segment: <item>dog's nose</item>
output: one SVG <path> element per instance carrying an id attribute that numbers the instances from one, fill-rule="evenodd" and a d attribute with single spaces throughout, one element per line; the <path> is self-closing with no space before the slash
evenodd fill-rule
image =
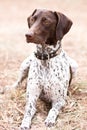
<path id="1" fill-rule="evenodd" d="M 34 34 L 32 33 L 34 32 L 31 32 L 24 35 L 28 38 L 32 38 Z"/>

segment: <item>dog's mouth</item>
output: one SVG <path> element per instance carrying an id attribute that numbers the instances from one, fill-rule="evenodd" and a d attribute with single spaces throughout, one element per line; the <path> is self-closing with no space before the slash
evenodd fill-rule
<path id="1" fill-rule="evenodd" d="M 26 39 L 26 42 L 29 43 L 41 44 L 41 45 L 45 43 L 45 39 L 43 39 L 40 37 L 32 36 L 32 37 L 27 34 L 25 35 Z"/>

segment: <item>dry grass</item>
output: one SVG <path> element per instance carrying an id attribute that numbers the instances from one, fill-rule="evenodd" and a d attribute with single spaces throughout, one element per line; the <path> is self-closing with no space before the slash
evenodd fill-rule
<path id="1" fill-rule="evenodd" d="M 43 0 L 32 1 L 24 0 L 20 2 L 20 0 L 18 1 L 6 0 L 8 1 L 0 1 L 0 55 L 0 91 L 4 86 L 13 84 L 13 82 L 17 79 L 18 71 L 20 65 L 24 58 L 30 54 L 34 48 L 34 46 L 29 45 L 25 44 L 25 40 L 24 35 L 27 29 L 26 19 L 29 14 L 31 13 L 34 8 L 47 8 L 55 10 L 58 10 L 64 13 L 69 16 L 73 20 L 74 24 L 69 34 L 65 37 L 63 41 L 63 45 L 64 49 L 68 52 L 70 56 L 77 60 L 78 64 L 79 64 L 79 68 L 76 81 L 73 81 L 73 83 L 71 87 L 69 92 L 69 96 L 67 98 L 67 103 L 60 113 L 56 124 L 53 128 L 46 128 L 44 124 L 44 121 L 47 115 L 49 109 L 49 105 L 48 105 L 43 102 L 39 100 L 37 106 L 37 112 L 32 122 L 32 125 L 31 130 L 83 130 L 87 130 L 87 76 L 87 59 L 86 61 L 87 55 L 87 9 L 87 1 L 85 0 L 72 1 L 70 0 L 61 1 L 57 0 L 51 1 L 53 0 Z M 19 127 L 23 117 L 25 104 L 25 94 L 24 83 L 20 89 L 9 93 L 1 94 L 0 95 L 0 130 L 18 130 L 18 125 Z M 50 1 L 50 6 L 49 4 Z"/>
<path id="2" fill-rule="evenodd" d="M 79 84 L 77 83 L 75 87 L 78 90 L 72 91 L 71 92 L 71 96 L 68 96 L 67 99 L 67 103 L 65 107 L 64 107 L 60 113 L 56 124 L 55 127 L 51 128 L 46 128 L 44 124 L 44 121 L 47 115 L 47 113 L 50 107 L 48 106 L 43 102 L 39 100 L 37 104 L 37 112 L 32 122 L 32 126 L 31 130 L 35 129 L 46 130 L 86 130 L 87 126 L 87 92 L 83 91 L 84 90 L 80 88 L 84 85 L 80 83 Z M 23 117 L 24 112 L 25 100 L 25 93 L 24 89 L 22 90 L 17 90 L 14 92 L 9 93 L 11 94 L 1 95 L 0 98 L 0 129 L 3 130 L 18 130 L 18 126 L 19 126 Z M 72 94 L 73 92 L 73 96 Z M 73 88 L 73 85 L 72 86 Z"/>

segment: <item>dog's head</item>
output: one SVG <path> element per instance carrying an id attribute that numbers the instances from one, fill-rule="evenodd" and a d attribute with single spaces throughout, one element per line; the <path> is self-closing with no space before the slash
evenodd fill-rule
<path id="1" fill-rule="evenodd" d="M 72 21 L 63 14 L 58 12 L 53 12 L 53 11 L 36 9 L 32 14 L 29 18 L 28 16 L 27 22 L 28 21 L 29 32 L 26 34 L 26 38 L 28 43 L 31 42 L 38 44 L 45 44 L 43 43 L 50 45 L 54 45 L 56 44 L 58 40 L 62 40 L 63 36 L 70 30 L 72 23 Z"/>

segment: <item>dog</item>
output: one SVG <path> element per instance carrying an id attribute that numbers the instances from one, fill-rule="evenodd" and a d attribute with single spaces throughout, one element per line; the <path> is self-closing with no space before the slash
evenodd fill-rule
<path id="1" fill-rule="evenodd" d="M 70 29 L 72 25 L 72 21 L 66 16 L 63 14 L 59 12 L 54 12 L 49 10 L 41 9 L 35 9 L 33 13 L 29 16 L 27 20 L 28 22 L 29 31 L 26 35 L 25 34 L 27 43 L 35 43 L 36 45 L 36 51 L 24 60 L 20 68 L 20 73 L 19 77 L 17 81 L 12 87 L 12 88 L 16 88 L 20 86 L 23 80 L 27 77 L 27 81 L 26 96 L 27 100 L 26 101 L 26 105 L 24 117 L 22 121 L 22 123 L 20 127 L 21 130 L 29 130 L 31 125 L 31 121 L 36 111 L 36 105 L 38 98 L 40 98 L 48 102 L 51 102 L 52 106 L 52 107 L 49 111 L 48 115 L 45 121 L 45 123 L 46 127 L 50 127 L 54 125 L 56 121 L 58 115 L 61 108 L 65 105 L 66 101 L 67 94 L 68 88 L 70 85 L 71 81 L 75 75 L 78 66 L 76 62 L 66 54 L 66 53 L 62 48 L 61 42 L 65 34 L 67 34 Z"/>

